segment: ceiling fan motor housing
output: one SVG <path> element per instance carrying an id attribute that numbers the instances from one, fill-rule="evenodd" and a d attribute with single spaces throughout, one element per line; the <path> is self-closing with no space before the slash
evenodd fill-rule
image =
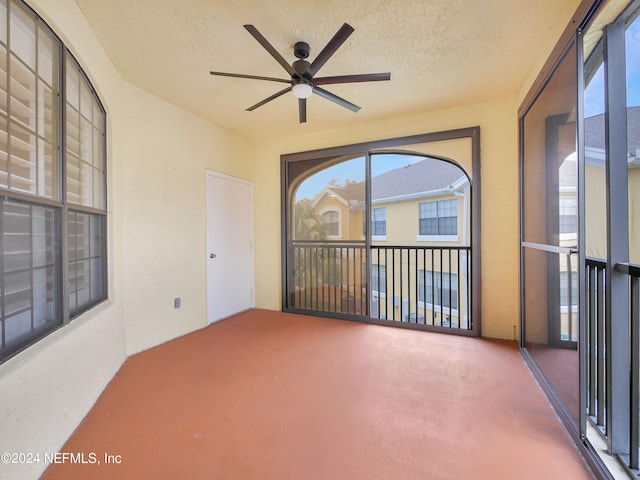
<path id="1" fill-rule="evenodd" d="M 303 42 L 302 41 L 300 42 L 295 43 L 294 48 L 294 53 L 295 57 L 301 59 L 305 59 L 309 57 L 310 49 L 309 43 Z"/>
<path id="2" fill-rule="evenodd" d="M 301 79 L 307 71 L 310 65 L 311 64 L 307 61 L 301 59 L 294 62 L 293 62 L 292 66 L 294 70 Z"/>

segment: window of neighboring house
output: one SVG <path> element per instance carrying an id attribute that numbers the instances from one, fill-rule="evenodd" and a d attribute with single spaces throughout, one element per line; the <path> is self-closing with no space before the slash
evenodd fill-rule
<path id="1" fill-rule="evenodd" d="M 437 306 L 442 306 L 458 310 L 458 278 L 457 274 L 452 274 L 439 272 L 419 270 L 418 277 L 418 301 Z"/>
<path id="2" fill-rule="evenodd" d="M 560 274 L 560 307 L 567 307 L 570 305 L 573 307 L 577 307 L 578 303 L 578 272 L 571 272 L 571 286 L 569 289 L 569 277 L 568 272 L 562 271 Z"/>
<path id="3" fill-rule="evenodd" d="M 386 266 L 373 264 L 371 267 L 371 290 L 380 294 L 386 294 Z"/>
<path id="4" fill-rule="evenodd" d="M 419 235 L 436 235 L 440 236 L 447 235 L 457 235 L 457 200 L 445 200 L 419 203 Z"/>
<path id="5" fill-rule="evenodd" d="M 339 212 L 335 211 L 327 211 L 322 214 L 322 219 L 326 232 L 328 236 L 339 236 Z"/>
<path id="6" fill-rule="evenodd" d="M 577 233 L 577 199 L 573 198 L 560 198 L 559 203 L 559 233 Z"/>
<path id="7" fill-rule="evenodd" d="M 48 333 L 68 322 L 71 318 L 106 298 L 106 241 L 105 113 L 89 81 L 59 39 L 38 16 L 19 0 L 0 0 L 0 321 L 0 361 L 43 337 Z M 59 80 L 64 71 L 64 89 Z M 66 289 L 69 296 L 63 298 Z"/>
<path id="8" fill-rule="evenodd" d="M 371 232 L 373 236 L 386 236 L 386 210 L 385 206 L 380 208 L 372 208 L 372 222 L 371 224 L 372 232 Z"/>

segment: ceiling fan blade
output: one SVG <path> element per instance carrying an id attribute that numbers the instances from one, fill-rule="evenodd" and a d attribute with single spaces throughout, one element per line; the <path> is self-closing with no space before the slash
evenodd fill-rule
<path id="1" fill-rule="evenodd" d="M 349 24 L 345 23 L 323 49 L 314 60 L 307 71 L 307 72 L 312 78 L 326 62 L 346 40 L 353 32 L 355 30 Z"/>
<path id="2" fill-rule="evenodd" d="M 391 74 L 389 73 L 374 73 L 372 74 L 346 75 L 342 76 L 321 77 L 313 79 L 313 85 L 320 85 L 335 84 L 346 83 L 366 82 L 383 81 L 390 80 Z"/>
<path id="3" fill-rule="evenodd" d="M 246 109 L 246 111 L 252 111 L 265 104 L 281 96 L 290 91 L 291 91 L 292 87 L 288 87 L 280 91 L 269 97 Z"/>
<path id="4" fill-rule="evenodd" d="M 271 55 L 292 77 L 297 75 L 291 66 L 282 56 L 266 39 L 253 25 L 244 25 L 244 27 Z"/>
<path id="5" fill-rule="evenodd" d="M 323 89 L 318 87 L 314 87 L 313 92 L 324 98 L 329 100 L 354 112 L 357 112 L 362 108 L 342 98 Z"/>
<path id="6" fill-rule="evenodd" d="M 291 80 L 279 79 L 279 78 L 259 76 L 242 74 L 238 74 L 222 72 L 210 71 L 210 75 L 221 76 L 249 79 L 262 80 L 278 82 L 291 84 Z"/>
<path id="7" fill-rule="evenodd" d="M 306 121 L 306 98 L 300 98 L 298 99 L 299 107 L 299 123 L 305 123 Z"/>

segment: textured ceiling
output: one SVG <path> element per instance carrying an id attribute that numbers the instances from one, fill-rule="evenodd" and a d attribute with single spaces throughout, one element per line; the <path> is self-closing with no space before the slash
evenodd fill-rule
<path id="1" fill-rule="evenodd" d="M 542 39 L 548 34 L 563 0 L 306 0 L 76 0 L 99 37 L 121 75 L 131 83 L 226 128 L 246 136 L 261 138 L 310 132 L 405 115 L 411 113 L 516 95 L 538 55 L 536 49 Z M 298 124 L 297 100 L 288 93 L 250 113 L 244 109 L 284 88 L 280 83 L 210 76 L 210 70 L 289 78 L 285 71 L 244 28 L 243 24 L 253 24 L 289 62 L 294 62 L 293 45 L 299 40 L 311 44 L 311 61 L 345 21 L 356 30 L 316 76 L 391 72 L 391 82 L 327 85 L 326 89 L 362 107 L 356 114 L 314 94 L 307 103 L 307 124 Z"/>

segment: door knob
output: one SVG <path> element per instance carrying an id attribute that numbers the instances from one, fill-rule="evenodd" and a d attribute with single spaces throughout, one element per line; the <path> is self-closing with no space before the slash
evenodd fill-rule
<path id="1" fill-rule="evenodd" d="M 216 258 L 216 254 L 212 253 L 209 255 L 211 259 L 215 259 Z"/>

